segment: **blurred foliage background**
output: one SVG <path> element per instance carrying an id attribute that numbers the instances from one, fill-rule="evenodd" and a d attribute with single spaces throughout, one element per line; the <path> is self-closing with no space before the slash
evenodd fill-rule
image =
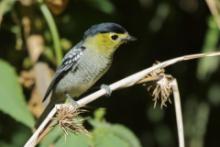
<path id="1" fill-rule="evenodd" d="M 22 146 L 30 136 L 36 119 L 42 111 L 43 107 L 41 100 L 53 73 L 65 53 L 82 38 L 83 33 L 89 26 L 102 22 L 116 22 L 127 28 L 131 34 L 137 37 L 138 41 L 121 47 L 116 53 L 112 68 L 94 87 L 91 91 L 95 90 L 102 83 L 111 83 L 142 69 L 152 65 L 157 60 L 161 61 L 187 54 L 202 52 L 214 51 L 219 49 L 220 4 L 218 0 L 99 0 L 0 0 L 0 7 L 0 121 L 0 147 L 15 147 Z M 165 109 L 153 108 L 152 98 L 143 87 L 136 86 L 127 89 L 114 92 L 110 98 L 103 98 L 87 106 L 88 111 L 85 116 L 89 123 L 87 125 L 91 132 L 90 136 L 70 134 L 65 140 L 63 133 L 59 128 L 55 128 L 42 142 L 39 146 L 70 146 L 85 147 L 89 146 L 108 147 L 140 147 L 177 147 L 177 133 L 174 109 L 171 103 Z M 181 94 L 184 119 L 186 147 L 214 147 L 219 146 L 220 118 L 220 78 L 219 57 L 181 63 L 168 68 L 167 72 L 177 78 Z M 94 110 L 100 107 L 104 107 L 105 109 Z"/>

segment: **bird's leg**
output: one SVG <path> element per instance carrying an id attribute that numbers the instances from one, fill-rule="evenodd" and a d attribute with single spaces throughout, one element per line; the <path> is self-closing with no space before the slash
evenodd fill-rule
<path id="1" fill-rule="evenodd" d="M 67 102 L 69 102 L 73 107 L 78 108 L 80 106 L 78 104 L 70 94 L 66 93 L 65 92 L 66 99 L 67 97 Z"/>
<path id="2" fill-rule="evenodd" d="M 109 97 L 110 97 L 112 92 L 111 88 L 107 85 L 106 84 L 102 84 L 101 87 L 102 90 L 103 88 L 106 92 L 106 96 Z"/>

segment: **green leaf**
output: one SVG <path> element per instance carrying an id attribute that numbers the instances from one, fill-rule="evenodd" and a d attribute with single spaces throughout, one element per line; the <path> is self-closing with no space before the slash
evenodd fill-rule
<path id="1" fill-rule="evenodd" d="M 50 132 L 45 136 L 40 145 L 40 147 L 47 147 L 51 145 L 52 144 L 54 144 L 55 140 L 61 139 L 60 138 L 63 134 L 62 130 L 57 126 L 54 128 L 53 127 L 51 131 L 50 129 Z"/>
<path id="2" fill-rule="evenodd" d="M 140 143 L 138 139 L 133 132 L 124 126 L 122 125 L 116 124 L 112 126 L 112 130 L 115 136 L 116 136 L 121 139 L 122 139 L 128 143 L 129 143 L 129 146 L 132 147 L 141 147 Z"/>
<path id="3" fill-rule="evenodd" d="M 40 147 L 46 147 L 50 146 L 59 147 L 63 146 L 72 147 L 89 147 L 89 142 L 88 137 L 87 137 L 84 135 L 76 135 L 72 133 L 69 133 L 66 137 L 63 131 L 57 125 L 44 139 L 41 144 Z"/>
<path id="4" fill-rule="evenodd" d="M 40 147 L 45 147 L 52 146 L 56 147 L 65 146 L 70 147 L 68 146 L 85 147 L 89 147 L 89 138 L 87 136 L 83 135 L 77 135 L 73 133 L 69 132 L 67 136 L 65 136 L 64 131 L 58 126 L 56 126 L 56 127 L 52 129 L 50 133 L 45 137 L 40 145 Z"/>
<path id="5" fill-rule="evenodd" d="M 60 139 L 58 141 L 55 145 L 54 147 L 60 147 L 64 146 L 69 147 L 90 147 L 89 144 L 88 138 L 84 135 L 76 135 L 72 133 L 73 134 L 70 134 L 65 138 L 64 134 L 63 137 Z"/>
<path id="6" fill-rule="evenodd" d="M 105 121 L 104 119 L 105 109 L 99 109 L 95 111 L 95 118 L 89 120 L 90 123 L 94 128 L 92 135 L 92 142 L 93 146 L 98 147 L 111 147 L 115 146 L 126 147 L 141 147 L 140 143 L 136 136 L 127 128 L 121 125 L 117 124 L 111 124 Z"/>
<path id="7" fill-rule="evenodd" d="M 94 146 L 101 147 L 111 147 L 115 146 L 126 147 L 141 147 L 141 146 L 136 136 L 127 128 L 121 125 L 113 125 L 106 123 L 108 122 L 103 122 L 102 124 L 98 123 L 99 124 L 95 125 L 100 127 L 96 127 L 93 133 L 93 142 Z M 94 121 L 93 124 L 95 123 Z"/>
<path id="8" fill-rule="evenodd" d="M 14 70 L 9 64 L 1 60 L 0 61 L 0 82 L 1 80 L 0 87 L 0 102 L 1 100 L 0 106 L 0 110 L 9 115 L 16 120 L 29 127 L 33 127 L 34 125 L 34 119 L 29 111 L 22 92 L 22 89 L 18 82 L 18 78 L 15 71 Z"/>
<path id="9" fill-rule="evenodd" d="M 110 134 L 107 134 L 104 136 L 100 138 L 97 138 L 96 142 L 94 146 L 97 147 L 118 147 L 116 146 L 123 147 L 132 147 L 128 145 L 130 144 L 126 142 L 121 139 L 113 134 L 109 133 Z"/>
<path id="10" fill-rule="evenodd" d="M 106 113 L 106 109 L 104 108 L 100 108 L 96 110 L 94 114 L 94 120 L 102 122 L 101 121 L 103 120 Z"/>

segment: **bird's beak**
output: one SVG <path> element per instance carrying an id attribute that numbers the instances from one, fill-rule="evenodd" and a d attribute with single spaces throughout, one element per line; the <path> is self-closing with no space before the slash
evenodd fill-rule
<path id="1" fill-rule="evenodd" d="M 136 41 L 138 39 L 136 37 L 129 35 L 127 38 L 128 41 Z"/>
<path id="2" fill-rule="evenodd" d="M 123 41 L 128 42 L 132 41 L 136 41 L 137 39 L 134 37 L 128 34 L 126 38 L 123 38 Z"/>

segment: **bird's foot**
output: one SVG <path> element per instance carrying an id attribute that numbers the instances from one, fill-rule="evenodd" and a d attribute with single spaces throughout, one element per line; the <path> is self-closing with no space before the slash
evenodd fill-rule
<path id="1" fill-rule="evenodd" d="M 103 88 L 106 92 L 106 96 L 109 97 L 110 97 L 112 92 L 111 88 L 107 85 L 106 84 L 102 84 L 101 87 L 102 90 Z"/>
<path id="2" fill-rule="evenodd" d="M 73 107 L 78 108 L 79 106 L 77 102 L 78 101 L 75 101 L 73 97 L 67 93 L 65 95 L 67 99 L 67 102 L 73 106 Z"/>

